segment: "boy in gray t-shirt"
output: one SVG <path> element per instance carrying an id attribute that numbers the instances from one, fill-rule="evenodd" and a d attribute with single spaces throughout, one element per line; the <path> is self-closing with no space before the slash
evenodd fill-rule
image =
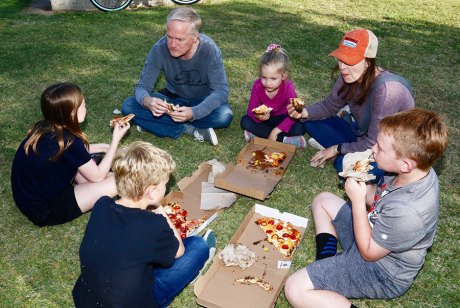
<path id="1" fill-rule="evenodd" d="M 408 290 L 423 265 L 428 248 L 433 244 L 439 207 L 439 187 L 436 173 L 431 167 L 444 151 L 447 146 L 447 127 L 436 113 L 418 109 L 412 109 L 384 118 L 381 122 L 377 142 L 373 147 L 374 158 L 380 168 L 393 175 L 383 177 L 377 186 L 367 185 L 352 178 L 347 179 L 345 189 L 350 201 L 349 203 L 332 193 L 323 192 L 314 199 L 312 205 L 312 214 L 314 219 L 317 248 L 317 261 L 291 275 L 285 284 L 285 293 L 288 300 L 293 306 L 319 307 L 326 304 L 335 307 L 354 307 L 347 298 L 375 298 L 386 299 L 398 297 Z M 337 254 L 337 240 L 341 244 L 343 251 Z M 370 209 L 366 210 L 366 204 L 370 205 Z"/>

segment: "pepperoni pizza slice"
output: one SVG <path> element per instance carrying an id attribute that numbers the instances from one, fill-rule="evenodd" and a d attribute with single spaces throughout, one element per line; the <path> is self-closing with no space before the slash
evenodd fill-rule
<path id="1" fill-rule="evenodd" d="M 254 222 L 259 225 L 267 237 L 267 240 L 286 258 L 290 258 L 293 254 L 300 243 L 301 239 L 301 234 L 290 222 L 286 222 L 278 219 L 267 217 L 263 217 Z"/>
<path id="2" fill-rule="evenodd" d="M 203 219 L 187 219 L 188 212 L 184 209 L 181 206 L 178 202 L 173 202 L 167 204 L 164 208 L 166 213 L 175 227 L 180 233 L 182 239 L 186 238 L 186 237 L 192 233 L 200 226 L 206 221 Z"/>

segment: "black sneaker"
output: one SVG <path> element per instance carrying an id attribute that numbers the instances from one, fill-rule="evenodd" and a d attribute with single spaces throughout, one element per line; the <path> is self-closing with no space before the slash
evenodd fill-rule
<path id="1" fill-rule="evenodd" d="M 218 144 L 218 140 L 213 128 L 203 129 L 195 128 L 193 134 L 193 135 L 195 138 L 195 140 L 197 140 L 201 142 L 205 141 L 208 142 L 213 145 L 217 145 Z"/>

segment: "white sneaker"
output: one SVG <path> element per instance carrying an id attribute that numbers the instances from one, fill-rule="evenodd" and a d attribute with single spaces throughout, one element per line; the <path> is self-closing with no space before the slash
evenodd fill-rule
<path id="1" fill-rule="evenodd" d="M 319 151 L 321 151 L 325 149 L 325 147 L 324 147 L 313 138 L 311 138 L 307 141 L 308 145 L 309 145 L 315 149 Z"/>
<path id="2" fill-rule="evenodd" d="M 205 141 L 208 142 L 213 145 L 217 145 L 218 143 L 217 135 L 213 129 L 214 128 L 203 129 L 195 128 L 193 134 L 193 135 L 195 138 L 195 140 L 197 140 L 201 142 Z"/>
<path id="3" fill-rule="evenodd" d="M 137 124 L 136 128 L 139 133 L 143 133 L 146 131 L 144 130 L 138 125 Z"/>

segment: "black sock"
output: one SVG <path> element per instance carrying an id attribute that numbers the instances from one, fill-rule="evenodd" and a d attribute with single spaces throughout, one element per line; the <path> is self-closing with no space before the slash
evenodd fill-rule
<path id="1" fill-rule="evenodd" d="M 358 307 L 351 303 L 351 304 L 350 308 L 358 308 Z"/>
<path id="2" fill-rule="evenodd" d="M 317 253 L 316 254 L 316 260 L 320 260 L 325 258 L 330 257 L 335 255 L 337 251 L 337 239 L 334 235 L 327 233 L 319 233 L 321 234 L 317 234 L 315 238 L 316 244 Z"/>

